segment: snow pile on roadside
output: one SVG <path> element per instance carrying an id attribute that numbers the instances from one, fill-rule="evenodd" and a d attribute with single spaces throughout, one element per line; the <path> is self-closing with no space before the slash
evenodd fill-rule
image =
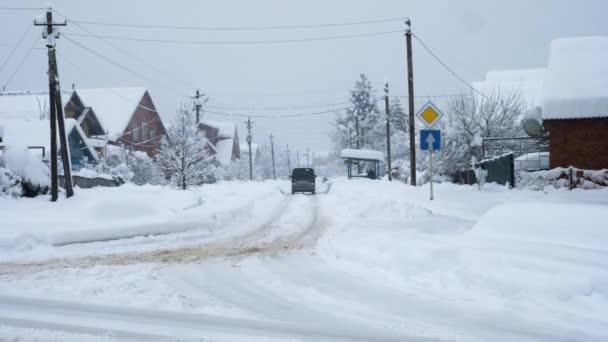
<path id="1" fill-rule="evenodd" d="M 280 182 L 249 183 L 229 182 L 222 182 L 186 191 L 157 186 L 137 186 L 128 184 L 118 188 L 79 189 L 74 198 L 68 200 L 62 199 L 56 203 L 49 202 L 48 196 L 35 199 L 21 200 L 0 199 L 0 215 L 3 221 L 0 227 L 0 253 L 9 253 L 15 257 L 40 247 L 141 237 L 158 234 L 182 233 L 172 239 L 180 240 L 195 236 L 199 237 L 212 236 L 214 232 L 228 229 L 251 229 L 256 228 L 242 223 L 249 222 L 253 225 L 264 220 L 281 201 L 283 197 L 279 189 Z M 133 241 L 117 243 L 121 248 L 130 249 L 129 244 L 146 243 L 138 238 Z M 54 249 L 45 253 L 56 253 Z M 41 250 L 40 257 L 45 256 Z"/>
<path id="2" fill-rule="evenodd" d="M 605 244 L 608 239 L 608 190 L 575 191 L 557 190 L 546 192 L 513 190 L 506 191 L 495 188 L 479 192 L 473 187 L 456 187 L 446 184 L 436 185 L 437 200 L 432 202 L 424 198 L 428 189 L 368 182 L 354 182 L 348 186 L 338 183 L 323 202 L 332 205 L 334 227 L 321 240 L 316 252 L 327 264 L 351 276 L 366 280 L 366 288 L 382 287 L 399 293 L 393 300 L 394 305 L 407 307 L 421 319 L 427 315 L 435 322 L 446 320 L 439 331 L 466 331 L 463 340 L 506 340 L 503 336 L 479 327 L 500 326 L 506 334 L 516 331 L 541 332 L 541 339 L 554 340 L 572 334 L 584 340 L 608 340 L 608 249 Z M 522 335 L 513 334 L 510 340 L 520 340 Z M 475 328 L 465 326 L 475 321 Z"/>
<path id="3" fill-rule="evenodd" d="M 1 341 L 8 341 L 47 342 L 109 342 L 120 341 L 113 338 L 109 335 L 102 336 L 89 334 L 75 333 L 69 333 L 56 330 L 40 329 L 20 328 L 4 325 L 0 325 L 0 331 Z M 124 342 L 128 340 L 120 339 Z"/>

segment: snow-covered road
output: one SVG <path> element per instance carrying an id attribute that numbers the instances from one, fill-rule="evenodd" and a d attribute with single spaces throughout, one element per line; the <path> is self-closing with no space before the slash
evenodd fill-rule
<path id="1" fill-rule="evenodd" d="M 257 191 L 259 195 L 246 195 L 258 204 L 234 203 L 234 220 L 221 219 L 226 227 L 202 235 L 194 231 L 112 241 L 6 251 L 11 260 L 0 264 L 0 337 L 37 341 L 87 341 L 128 341 L 137 340 L 202 341 L 599 341 L 608 340 L 608 254 L 604 222 L 608 222 L 608 193 L 604 190 L 531 192 L 489 188 L 484 191 L 446 184 L 437 187 L 437 201 L 426 201 L 428 189 L 378 182 L 338 180 L 326 196 L 282 195 L 275 183 L 248 185 L 250 189 L 239 190 L 227 184 L 208 190 L 220 195 L 240 197 L 239 191 Z M 187 214 L 205 216 L 202 206 Z"/>

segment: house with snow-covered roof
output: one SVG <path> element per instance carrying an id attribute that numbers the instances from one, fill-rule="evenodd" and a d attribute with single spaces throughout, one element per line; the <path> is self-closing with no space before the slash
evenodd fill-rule
<path id="1" fill-rule="evenodd" d="M 68 103 L 70 108 L 66 105 L 66 117 L 77 119 L 84 131 L 88 133 L 89 138 L 98 140 L 105 139 L 107 143 L 145 152 L 152 158 L 159 152 L 162 137 L 167 133 L 161 117 L 158 112 L 147 89 L 140 87 L 131 88 L 112 88 L 76 89 L 72 94 Z"/>
<path id="2" fill-rule="evenodd" d="M 10 146 L 27 148 L 34 154 L 38 156 L 44 161 L 49 161 L 50 153 L 50 121 L 47 119 L 39 120 L 41 119 L 0 119 L 0 130 L 2 134 L 0 145 L 0 150 Z M 98 154 L 89 142 L 77 121 L 73 119 L 65 119 L 65 125 L 71 162 L 73 168 L 77 169 L 88 162 L 94 162 L 98 161 Z M 57 137 L 58 147 L 58 154 L 60 155 L 62 147 L 60 143 L 59 137 Z"/>
<path id="3" fill-rule="evenodd" d="M 50 149 L 49 97 L 48 92 L 5 92 L 0 94 L 0 149 L 12 146 L 28 148 L 33 153 L 38 155 L 44 160 L 48 160 Z M 89 142 L 85 134 L 75 120 L 66 119 L 65 123 L 72 163 L 76 168 L 86 160 L 93 163 L 98 160 L 98 155 Z M 62 146 L 57 146 L 59 153 Z"/>
<path id="4" fill-rule="evenodd" d="M 213 148 L 212 153 L 215 153 L 216 159 L 220 164 L 225 165 L 240 158 L 241 152 L 236 124 L 229 122 L 222 122 L 207 120 L 201 120 L 198 125 L 199 130 L 202 132 Z"/>
<path id="5" fill-rule="evenodd" d="M 572 166 L 584 169 L 608 169 L 608 37 L 585 37 L 581 38 L 568 38 L 554 40 L 551 44 L 549 61 L 545 77 L 542 96 L 542 112 L 543 126 L 549 137 L 550 164 L 551 168 Z"/>

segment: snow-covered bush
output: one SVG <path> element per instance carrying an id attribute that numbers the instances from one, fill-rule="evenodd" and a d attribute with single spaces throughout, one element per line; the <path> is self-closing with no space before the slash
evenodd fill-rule
<path id="1" fill-rule="evenodd" d="M 105 150 L 104 156 L 100 158 L 99 162 L 94 164 L 86 164 L 85 169 L 92 175 L 96 174 L 97 177 L 107 177 L 105 176 L 118 177 L 125 181 L 139 185 L 150 184 L 164 184 L 164 178 L 157 164 L 145 152 L 137 151 L 133 151 L 123 147 L 110 145 Z"/>
<path id="2" fill-rule="evenodd" d="M 9 170 L 13 174 L 21 179 L 21 184 L 24 196 L 31 197 L 47 193 L 50 187 L 50 170 L 41 160 L 32 154 L 25 148 L 9 146 L 4 149 L 0 158 L 0 166 Z"/>
<path id="3" fill-rule="evenodd" d="M 13 197 L 20 197 L 23 192 L 21 182 L 22 181 L 20 177 L 15 175 L 9 170 L 5 168 L 0 167 L 0 197 L 4 196 Z"/>

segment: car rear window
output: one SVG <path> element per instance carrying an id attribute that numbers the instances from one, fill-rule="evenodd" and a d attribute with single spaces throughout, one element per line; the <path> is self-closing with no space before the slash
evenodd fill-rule
<path id="1" fill-rule="evenodd" d="M 314 179 L 314 170 L 309 168 L 304 168 L 306 169 L 294 169 L 292 174 L 292 178 L 295 179 Z"/>

